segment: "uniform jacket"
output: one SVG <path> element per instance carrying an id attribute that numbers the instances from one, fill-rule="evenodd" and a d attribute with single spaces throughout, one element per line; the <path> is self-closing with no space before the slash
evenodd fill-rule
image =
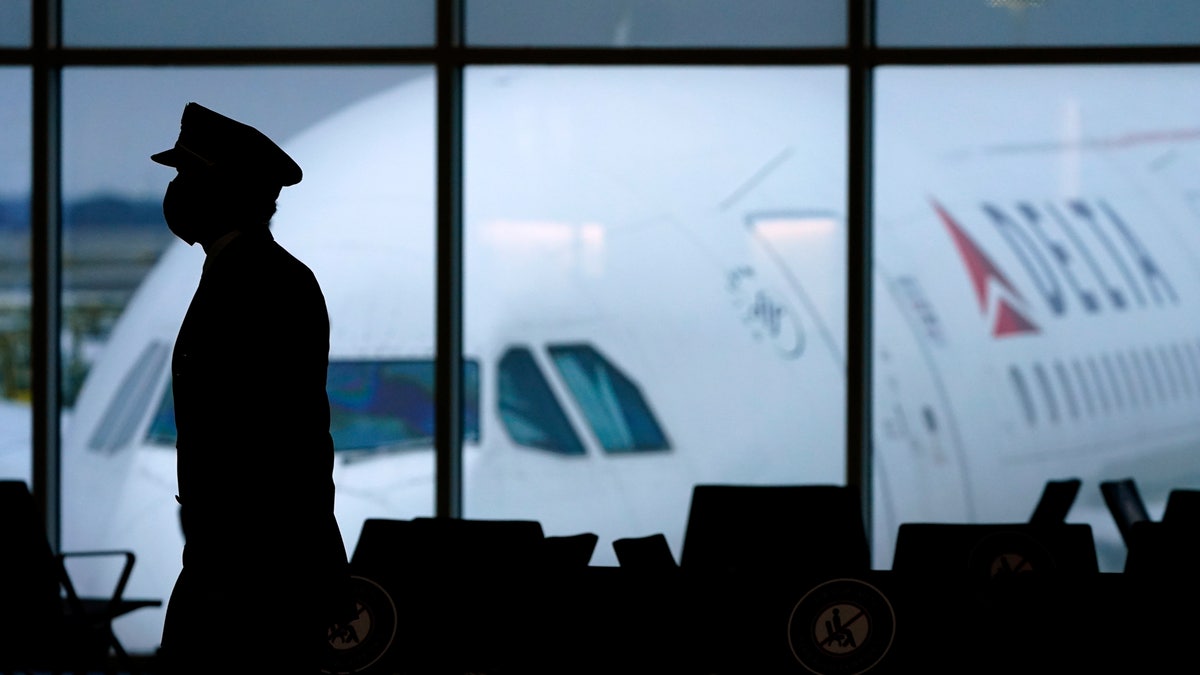
<path id="1" fill-rule="evenodd" d="M 209 259 L 179 332 L 172 360 L 173 390 L 177 428 L 178 489 L 185 540 L 184 565 L 220 573 L 264 572 L 296 574 L 299 581 L 345 570 L 346 554 L 334 517 L 333 450 L 326 385 L 329 342 L 329 323 L 324 297 L 311 270 L 276 243 L 266 228 L 240 234 Z"/>

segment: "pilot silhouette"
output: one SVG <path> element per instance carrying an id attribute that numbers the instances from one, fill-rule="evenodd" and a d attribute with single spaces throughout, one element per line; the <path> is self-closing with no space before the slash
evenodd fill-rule
<path id="1" fill-rule="evenodd" d="M 178 169 L 164 196 L 163 209 L 168 228 L 188 245 L 199 243 L 206 253 L 202 276 L 177 336 L 172 362 L 172 382 L 177 430 L 178 499 L 184 536 L 183 567 L 169 600 L 162 639 L 163 664 L 171 673 L 317 673 L 329 626 L 352 615 L 346 553 L 334 514 L 333 451 L 326 386 L 329 340 L 328 316 L 322 292 L 312 271 L 275 242 L 269 228 L 281 188 L 301 181 L 301 168 L 260 131 L 191 102 L 184 109 L 175 147 L 151 156 L 155 162 Z"/>

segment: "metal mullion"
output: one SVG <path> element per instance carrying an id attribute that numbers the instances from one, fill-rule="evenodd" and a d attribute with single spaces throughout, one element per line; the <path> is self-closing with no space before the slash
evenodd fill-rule
<path id="1" fill-rule="evenodd" d="M 1130 65 L 1164 63 L 1193 64 L 1200 63 L 1200 45 L 1194 46 L 1172 46 L 1054 47 L 1027 48 L 983 47 L 908 48 L 904 47 L 875 48 L 870 50 L 870 61 L 876 65 L 942 65 L 946 66 L 969 65 Z"/>
<path id="2" fill-rule="evenodd" d="M 61 404 L 59 339 L 61 324 L 61 234 L 60 211 L 61 68 L 53 62 L 52 55 L 60 37 L 59 0 L 46 0 L 34 3 L 33 24 L 32 103 L 31 266 L 32 308 L 31 312 L 32 462 L 32 491 L 52 548 L 57 551 L 61 545 L 61 431 L 59 422 Z"/>
<path id="3" fill-rule="evenodd" d="M 678 65 L 713 66 L 830 65 L 848 68 L 847 287 L 847 482 L 861 487 L 870 523 L 871 361 L 871 148 L 873 72 L 878 66 L 905 65 L 951 66 L 1200 64 L 1200 46 L 1024 47 L 876 47 L 871 36 L 873 0 L 848 0 L 847 45 L 835 47 L 747 48 L 473 47 L 463 44 L 463 0 L 438 0 L 437 39 L 433 46 L 403 47 L 97 48 L 61 46 L 61 0 L 33 2 L 33 39 L 29 48 L 0 48 L 0 65 L 31 66 L 33 74 L 32 215 L 33 487 L 54 546 L 59 544 L 61 361 L 58 342 L 61 326 L 61 177 L 60 173 L 61 73 L 65 66 L 338 65 L 434 64 L 436 72 L 437 237 L 436 308 L 437 416 L 435 438 L 438 449 L 435 510 L 438 515 L 462 516 L 463 180 L 463 70 L 470 65 Z"/>
<path id="4" fill-rule="evenodd" d="M 154 65 L 177 66 L 200 65 L 280 65 L 420 64 L 438 62 L 479 65 L 837 65 L 845 63 L 845 50 L 839 47 L 743 48 L 708 49 L 704 48 L 510 47 L 472 47 L 459 44 L 453 48 L 431 47 L 343 48 L 234 48 L 227 49 L 154 47 L 150 48 L 95 48 L 63 47 L 53 51 L 52 58 L 60 65 Z M 0 50 L 0 58 L 9 52 L 17 59 L 24 50 Z"/>
<path id="5" fill-rule="evenodd" d="M 865 529 L 869 535 L 872 531 L 872 440 L 871 381 L 872 281 L 871 194 L 872 178 L 871 145 L 873 65 L 870 58 L 873 45 L 872 1 L 850 3 L 848 21 L 847 146 L 847 255 L 846 456 L 846 484 L 859 488 Z"/>
<path id="6" fill-rule="evenodd" d="M 183 48 L 163 47 L 141 48 L 77 48 L 65 47 L 54 51 L 52 56 L 59 65 L 66 66 L 258 66 L 281 65 L 392 65 L 418 64 L 426 65 L 438 58 L 438 50 L 431 47 L 347 48 Z"/>
<path id="7" fill-rule="evenodd" d="M 459 57 L 462 34 L 462 8 L 460 0 L 438 0 L 438 12 L 436 74 L 436 211 L 435 410 L 435 514 L 442 517 L 461 518 L 463 509 L 462 488 L 462 410 L 463 306 L 462 215 L 463 193 L 462 167 L 463 135 L 463 64 Z"/>
<path id="8" fill-rule="evenodd" d="M 609 65 L 618 66 L 663 65 L 838 65 L 845 63 L 845 50 L 841 48 L 813 47 L 767 48 L 682 48 L 532 47 L 464 47 L 460 52 L 463 61 L 472 65 Z"/>
<path id="9" fill-rule="evenodd" d="M 0 48 L 0 65 L 31 65 L 35 60 L 57 66 L 111 66 L 332 65 L 389 65 L 422 64 L 443 61 L 466 65 L 845 65 L 858 59 L 875 66 L 900 65 L 1087 65 L 1200 64 L 1200 46 L 1116 47 L 1052 47 L 1030 48 L 985 47 L 941 47 L 935 48 L 869 47 L 856 54 L 853 48 L 728 49 L 580 48 L 483 48 L 459 47 L 451 51 L 427 47 L 358 48 L 242 48 L 220 49 L 188 48 L 59 48 L 37 53 L 31 48 Z"/>

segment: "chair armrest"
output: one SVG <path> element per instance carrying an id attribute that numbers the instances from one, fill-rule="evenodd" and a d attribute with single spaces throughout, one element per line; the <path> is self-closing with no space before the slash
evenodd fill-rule
<path id="1" fill-rule="evenodd" d="M 79 598 L 66 570 L 65 562 L 67 558 L 100 557 L 123 557 L 124 561 L 118 581 L 109 600 L 110 603 L 115 604 L 121 600 L 132 570 L 136 560 L 134 553 L 128 550 L 93 550 L 91 551 L 81 551 L 61 552 L 57 554 L 65 588 L 66 588 L 69 602 L 77 606 L 79 605 Z"/>

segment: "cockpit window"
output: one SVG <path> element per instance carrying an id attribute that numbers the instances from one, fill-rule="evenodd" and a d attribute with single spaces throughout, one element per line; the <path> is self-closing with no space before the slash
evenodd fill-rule
<path id="1" fill-rule="evenodd" d="M 513 442 L 520 445 L 542 449 L 565 455 L 584 455 L 585 450 L 529 350 L 522 347 L 515 347 L 506 351 L 500 360 L 498 370 L 498 393 L 500 417 Z"/>
<path id="2" fill-rule="evenodd" d="M 337 452 L 358 453 L 432 446 L 434 430 L 434 363 L 431 359 L 401 361 L 334 361 L 329 364 L 327 387 L 331 412 L 330 431 Z M 463 412 L 463 439 L 467 442 L 479 442 L 479 369 L 477 361 L 465 360 L 463 366 L 464 407 Z M 164 445 L 175 445 L 176 437 L 173 398 L 168 385 L 147 435 L 147 442 Z"/>
<path id="3" fill-rule="evenodd" d="M 346 361 L 330 363 L 327 384 L 331 410 L 331 432 L 337 451 L 385 449 L 408 446 L 428 446 L 433 443 L 435 411 L 434 394 L 434 361 Z M 479 440 L 479 382 L 478 363 L 465 360 L 463 367 L 464 408 L 463 413 L 463 441 L 475 442 Z"/>
<path id="4" fill-rule="evenodd" d="M 146 441 L 151 444 L 160 445 L 174 446 L 177 440 L 177 434 L 171 382 L 169 377 L 166 386 L 147 433 Z"/>
<path id="5" fill-rule="evenodd" d="M 602 447 L 609 453 L 669 449 L 669 442 L 637 385 L 627 377 L 611 362 L 591 346 L 581 344 L 550 346 L 549 352 L 564 381 L 579 404 Z"/>

